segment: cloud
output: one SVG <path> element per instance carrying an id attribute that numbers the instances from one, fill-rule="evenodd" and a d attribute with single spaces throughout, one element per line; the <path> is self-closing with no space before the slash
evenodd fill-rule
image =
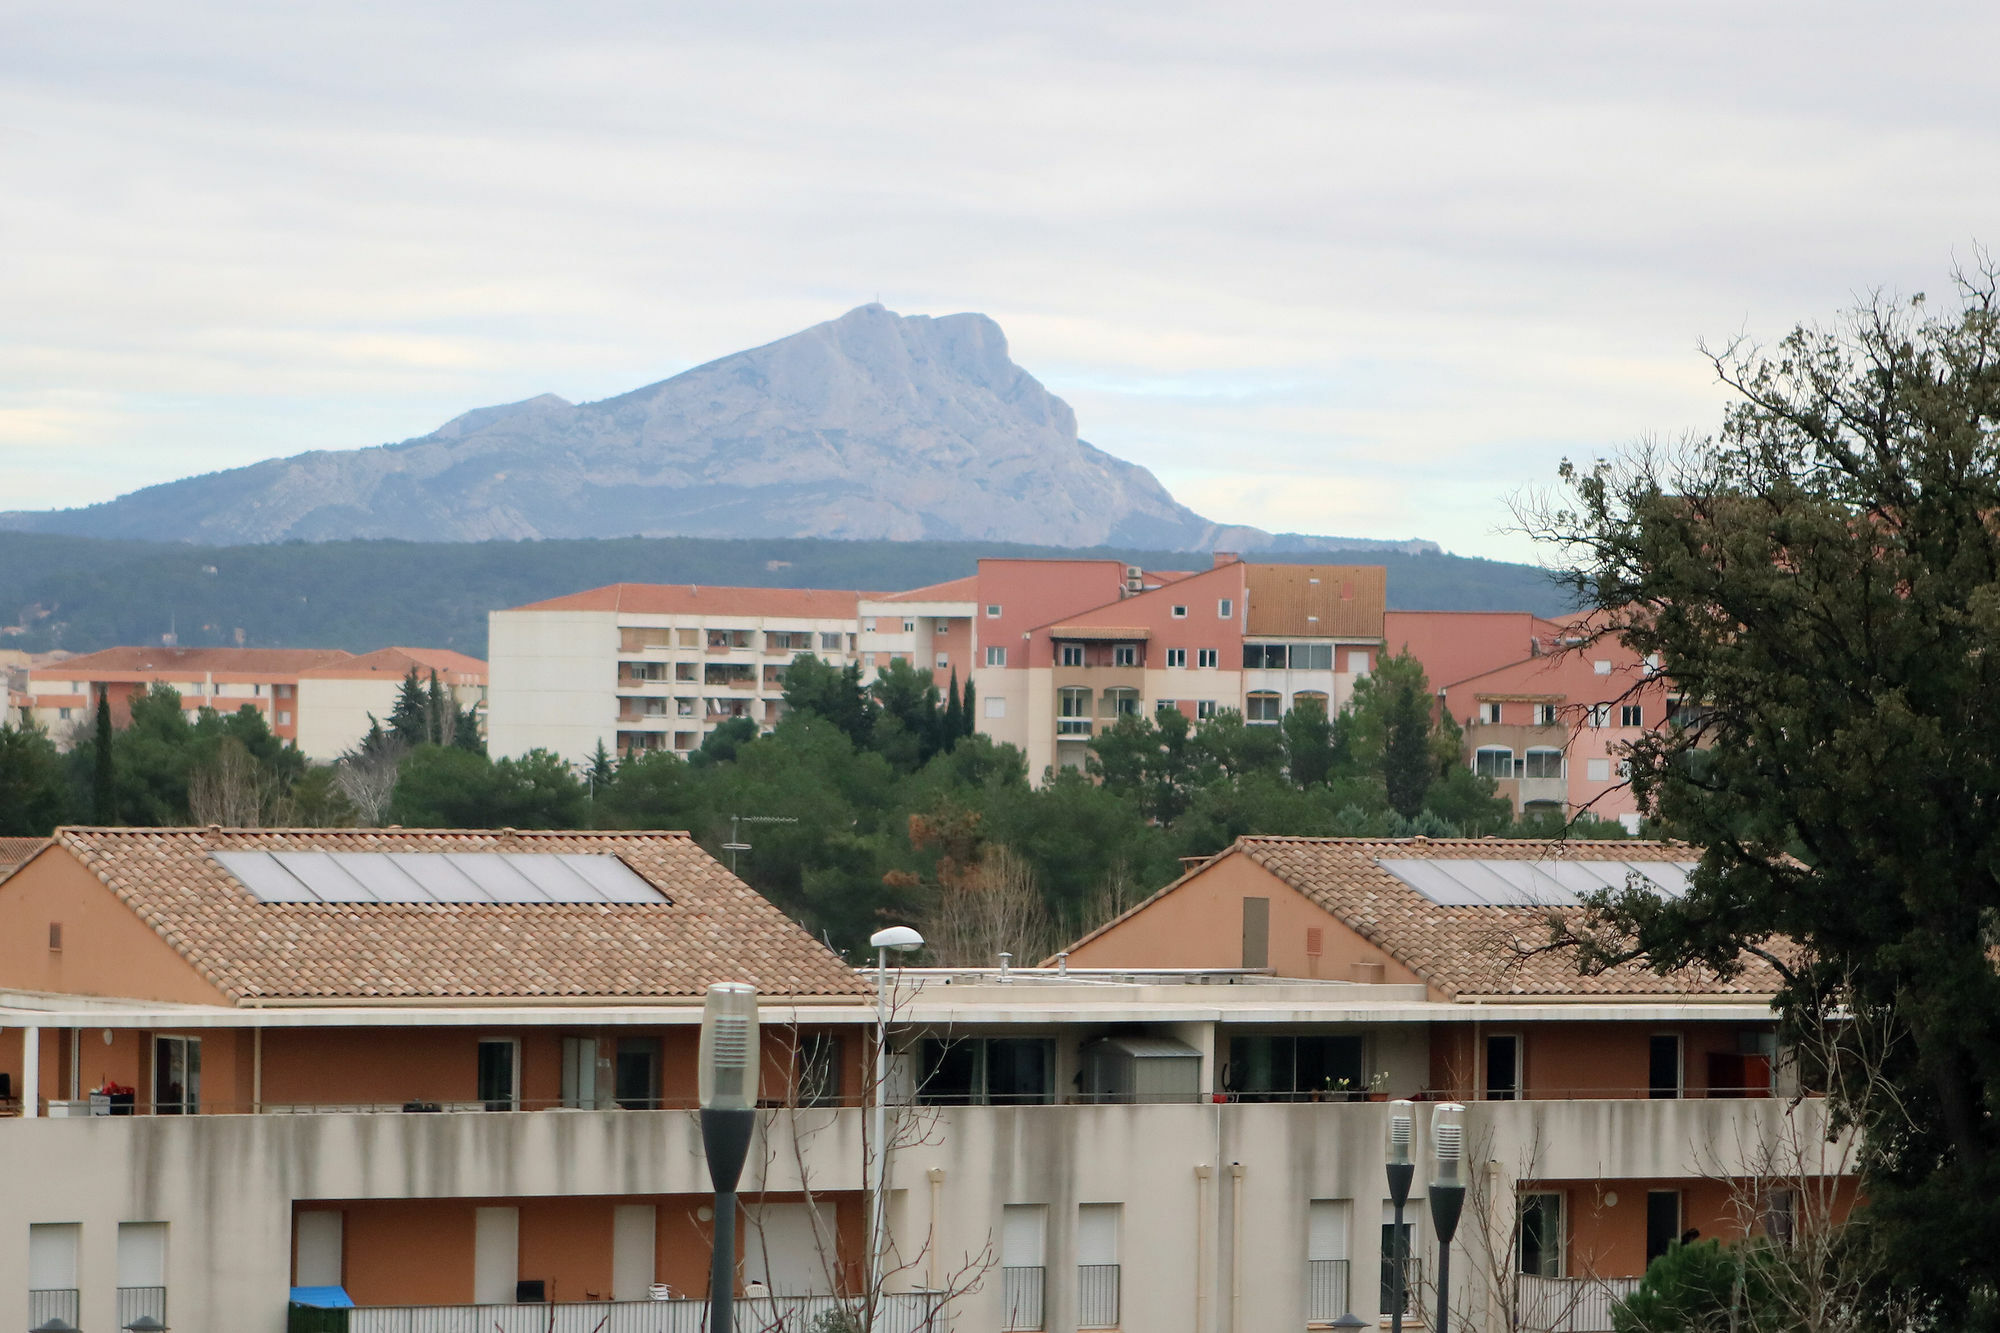
<path id="1" fill-rule="evenodd" d="M 1869 286 L 1934 287 L 2000 205 L 2000 94 L 1975 62 L 1938 61 L 1936 51 L 1989 49 L 2000 21 L 1981 8 L 1864 5 L 1318 4 L 727 5 L 358 2 L 301 9 L 194 0 L 171 8 L 78 1 L 16 5 L 0 55 L 0 166 L 9 189 L 0 242 L 0 396 L 32 413 L 87 399 L 92 412 L 0 432 L 0 504 L 58 506 L 297 448 L 357 446 L 416 435 L 468 408 L 552 390 L 576 401 L 613 394 L 880 298 L 908 314 L 983 309 L 1006 327 L 1016 358 L 1075 403 L 1085 438 L 1156 470 L 1202 512 L 1233 521 L 1428 536 L 1464 551 L 1521 556 L 1519 540 L 1495 535 L 1512 490 L 1547 479 L 1557 458 L 1714 423 L 1722 399 L 1693 350 L 1697 339 L 1821 318 Z"/>

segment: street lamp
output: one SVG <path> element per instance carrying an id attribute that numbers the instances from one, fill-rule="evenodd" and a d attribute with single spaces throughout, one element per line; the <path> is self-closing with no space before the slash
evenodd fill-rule
<path id="1" fill-rule="evenodd" d="M 170 1333 L 169 1327 L 157 1318 L 149 1314 L 141 1314 L 123 1327 L 126 1333 Z"/>
<path id="2" fill-rule="evenodd" d="M 41 1324 L 30 1329 L 28 1333 L 81 1333 L 77 1327 L 58 1315 L 53 1315 Z"/>
<path id="3" fill-rule="evenodd" d="M 1464 1105 L 1457 1103 L 1443 1103 L 1433 1112 L 1431 1128 L 1435 1165 L 1429 1188 L 1430 1210 L 1439 1248 L 1438 1271 L 1438 1312 L 1435 1333 L 1449 1333 L 1449 1266 L 1450 1248 L 1460 1217 L 1465 1196 L 1464 1157 Z"/>
<path id="4" fill-rule="evenodd" d="M 1415 1107 L 1409 1100 L 1400 1099 L 1390 1103 L 1387 1125 L 1386 1173 L 1393 1211 L 1391 1233 L 1391 1333 L 1402 1333 L 1403 1317 L 1406 1302 L 1407 1258 L 1404 1241 L 1404 1214 L 1414 1175 L 1411 1151 Z"/>
<path id="5" fill-rule="evenodd" d="M 708 987 L 701 1030 L 699 1068 L 700 1122 L 708 1167 L 715 1194 L 710 1292 L 709 1333 L 732 1333 L 737 1187 L 753 1131 L 759 1076 L 759 1028 L 756 989 L 741 982 L 719 982 Z"/>
<path id="6" fill-rule="evenodd" d="M 879 1298 L 886 1227 L 884 1200 L 887 1159 L 886 1101 L 888 1066 L 887 1031 L 889 1014 L 888 955 L 891 950 L 906 955 L 923 947 L 924 941 L 918 931 L 906 926 L 893 926 L 872 934 L 868 944 L 877 950 L 877 1037 L 872 1118 L 873 1157 L 869 1181 L 871 1215 L 868 1254 L 868 1303 L 871 1311 Z"/>

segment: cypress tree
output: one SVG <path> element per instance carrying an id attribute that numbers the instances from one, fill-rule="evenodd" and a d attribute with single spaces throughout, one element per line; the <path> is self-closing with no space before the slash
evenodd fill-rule
<path id="1" fill-rule="evenodd" d="M 113 745 L 113 730 L 107 689 L 100 687 L 95 719 L 93 777 L 94 818 L 100 826 L 112 826 L 118 823 Z"/>
<path id="2" fill-rule="evenodd" d="M 977 731 L 977 715 L 975 711 L 975 688 L 973 680 L 968 678 L 964 685 L 962 701 L 962 735 L 969 736 Z"/>
<path id="3" fill-rule="evenodd" d="M 964 732 L 964 716 L 961 703 L 960 688 L 955 667 L 950 677 L 948 693 L 942 720 L 940 749 L 948 750 Z"/>
<path id="4" fill-rule="evenodd" d="M 435 670 L 431 670 L 426 705 L 426 721 L 427 739 L 432 743 L 443 745 L 455 740 L 456 720 L 452 701 L 448 700 Z"/>

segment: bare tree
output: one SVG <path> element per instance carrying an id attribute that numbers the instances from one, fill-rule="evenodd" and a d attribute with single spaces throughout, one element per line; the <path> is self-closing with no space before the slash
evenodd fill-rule
<path id="1" fill-rule="evenodd" d="M 191 819 L 198 824 L 213 824 L 235 828 L 255 828 L 264 826 L 279 804 L 282 793 L 276 777 L 235 737 L 224 737 L 213 757 L 191 769 L 188 782 L 188 802 Z"/>
<path id="2" fill-rule="evenodd" d="M 945 966 L 989 966 L 1003 950 L 1024 961 L 1044 957 L 1056 947 L 1058 934 L 1027 861 L 1003 845 L 986 844 L 977 862 L 952 875 L 941 875 L 937 894 L 923 927 L 926 942 L 936 961 Z"/>
<path id="3" fill-rule="evenodd" d="M 408 747 L 394 737 L 384 737 L 378 743 L 352 749 L 338 761 L 334 780 L 336 788 L 354 809 L 357 823 L 359 827 L 378 827 L 387 813 L 397 780 L 400 763 Z"/>

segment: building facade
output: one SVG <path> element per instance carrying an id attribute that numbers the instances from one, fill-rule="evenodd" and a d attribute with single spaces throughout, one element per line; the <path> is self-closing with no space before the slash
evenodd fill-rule
<path id="1" fill-rule="evenodd" d="M 1818 1101 L 1789 1099 L 1761 974 L 1720 982 L 1623 972 L 1582 980 L 1548 957 L 1522 967 L 1497 943 L 1565 891 L 1635 872 L 1674 892 L 1693 853 L 1675 846 L 1246 839 L 1039 968 L 904 970 L 893 977 L 888 1084 L 872 1084 L 873 976 L 853 973 L 679 835 L 63 831 L 0 883 L 0 1068 L 15 1115 L 0 1122 L 9 1216 L 0 1225 L 0 1296 L 18 1316 L 116 1328 L 141 1307 L 174 1326 L 278 1331 L 290 1300 L 352 1300 L 348 1330 L 676 1328 L 706 1291 L 711 1213 L 692 1094 L 700 991 L 709 980 L 751 979 L 765 996 L 760 1125 L 746 1176 L 739 1284 L 753 1314 L 814 1313 L 866 1291 L 871 1100 L 888 1101 L 886 1328 L 982 1330 L 1309 1330 L 1352 1310 L 1372 1325 L 1390 1312 L 1383 1150 L 1386 1098 L 1418 1098 L 1418 1161 L 1432 1101 L 1466 1101 L 1475 1188 L 1453 1253 L 1454 1328 L 1604 1331 L 1608 1304 L 1673 1237 L 1744 1234 L 1743 1198 L 1776 1190 L 1750 1169 L 1759 1145 L 1824 1140 Z M 1420 1205 L 1405 1218 L 1413 1328 L 1437 1305 L 1435 1241 Z"/>

